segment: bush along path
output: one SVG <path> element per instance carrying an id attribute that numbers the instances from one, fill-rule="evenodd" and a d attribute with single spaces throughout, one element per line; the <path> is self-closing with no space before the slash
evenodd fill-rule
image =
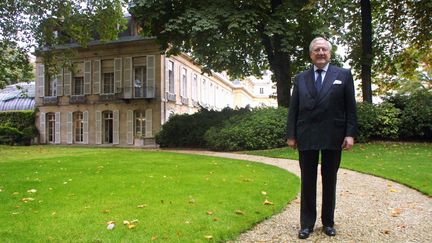
<path id="1" fill-rule="evenodd" d="M 318 216 L 314 231 L 307 240 L 299 240 L 297 236 L 299 228 L 299 210 L 300 204 L 299 197 L 290 203 L 282 213 L 260 223 L 250 230 L 240 235 L 236 242 L 432 242 L 432 198 L 405 186 L 388 180 L 340 168 L 338 175 L 337 196 L 335 219 L 337 233 L 336 237 L 328 237 L 323 233 L 320 220 Z M 300 176 L 298 162 L 293 160 L 270 158 L 243 154 L 202 151 L 189 151 L 184 150 L 175 152 L 192 153 L 253 161 L 273 165 L 287 170 Z M 319 177 L 317 186 L 318 190 L 317 201 L 317 214 L 320 215 L 321 203 L 321 182 Z"/>

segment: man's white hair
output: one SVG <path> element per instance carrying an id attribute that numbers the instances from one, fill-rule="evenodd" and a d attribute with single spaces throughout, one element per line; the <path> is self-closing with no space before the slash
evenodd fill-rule
<path id="1" fill-rule="evenodd" d="M 322 37 L 317 37 L 315 38 L 314 38 L 311 42 L 309 46 L 309 52 L 312 52 L 313 46 L 315 43 L 316 42 L 320 40 L 323 40 L 327 42 L 329 51 L 333 50 L 332 49 L 332 46 L 330 42 L 326 39 Z"/>

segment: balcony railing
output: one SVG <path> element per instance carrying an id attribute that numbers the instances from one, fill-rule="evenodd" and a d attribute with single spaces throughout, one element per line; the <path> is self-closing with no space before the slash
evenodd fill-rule
<path id="1" fill-rule="evenodd" d="M 165 99 L 167 99 L 169 101 L 176 101 L 176 94 L 171 93 L 167 92 L 165 92 Z"/>
<path id="2" fill-rule="evenodd" d="M 43 104 L 46 105 L 57 105 L 59 100 L 60 99 L 56 96 L 46 96 L 48 97 L 43 97 Z"/>
<path id="3" fill-rule="evenodd" d="M 156 88 L 154 87 L 147 87 L 143 89 L 136 89 L 129 87 L 124 87 L 124 92 L 121 96 L 124 98 L 122 99 L 151 99 L 156 98 Z M 125 95 L 128 94 L 130 95 Z"/>
<path id="4" fill-rule="evenodd" d="M 186 97 L 181 97 L 181 100 L 182 104 L 188 105 L 189 103 L 189 99 Z"/>
<path id="5" fill-rule="evenodd" d="M 85 104 L 86 102 L 86 96 L 84 95 L 71 95 L 69 101 L 70 104 Z"/>
<path id="6" fill-rule="evenodd" d="M 111 101 L 115 100 L 119 98 L 116 94 L 100 94 L 100 101 Z"/>

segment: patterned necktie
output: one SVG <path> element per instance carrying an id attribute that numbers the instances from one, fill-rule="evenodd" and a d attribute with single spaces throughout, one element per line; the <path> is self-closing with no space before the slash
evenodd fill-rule
<path id="1" fill-rule="evenodd" d="M 325 70 L 319 69 L 316 70 L 316 71 L 318 74 L 318 76 L 315 82 L 315 86 L 317 91 L 319 92 L 321 88 L 322 84 L 322 77 L 321 73 Z"/>

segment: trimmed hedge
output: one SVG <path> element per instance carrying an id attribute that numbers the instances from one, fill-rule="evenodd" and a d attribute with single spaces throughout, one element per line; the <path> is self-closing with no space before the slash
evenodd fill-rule
<path id="1" fill-rule="evenodd" d="M 243 109 L 239 110 L 225 109 L 220 112 L 202 109 L 197 113 L 190 115 L 176 115 L 163 125 L 161 131 L 156 137 L 158 143 L 163 147 L 185 147 L 206 148 L 229 151 L 244 150 L 267 149 L 285 146 L 284 135 L 286 124 L 287 108 L 259 108 L 257 109 Z M 370 140 L 386 140 L 401 139 L 432 140 L 432 92 L 421 92 L 406 96 L 395 96 L 380 104 L 357 103 L 358 127 L 357 142 L 366 142 Z"/>
<path id="2" fill-rule="evenodd" d="M 397 94 L 388 98 L 387 101 L 391 103 L 396 107 L 400 109 L 401 113 L 400 118 L 401 120 L 399 138 L 407 140 L 423 140 L 432 141 L 432 92 L 427 90 L 419 90 L 409 95 L 405 94 Z"/>
<path id="3" fill-rule="evenodd" d="M 225 121 L 221 127 L 212 127 L 206 132 L 204 137 L 210 149 L 217 150 L 231 151 L 244 150 L 269 149 L 270 148 L 281 147 L 285 145 L 284 135 L 287 116 L 287 108 L 281 108 L 277 109 L 271 108 L 259 108 L 246 113 L 236 115 Z"/>
<path id="4" fill-rule="evenodd" d="M 38 132 L 35 126 L 35 111 L 6 111 L 4 112 L 0 112 L 0 144 L 19 145 L 29 145 L 32 139 L 38 135 Z"/>
<path id="5" fill-rule="evenodd" d="M 162 147 L 183 147 L 206 148 L 207 146 L 204 136 L 205 132 L 211 127 L 219 125 L 225 120 L 236 114 L 240 114 L 249 111 L 249 107 L 237 110 L 234 110 L 230 108 L 226 108 L 221 111 L 215 111 L 202 108 L 196 113 L 190 115 L 188 114 L 174 115 L 163 125 L 161 131 L 156 136 L 156 142 Z"/>
<path id="6" fill-rule="evenodd" d="M 366 103 L 357 103 L 358 128 L 358 132 L 356 140 L 359 142 L 366 142 L 372 139 L 397 139 L 399 135 L 399 127 L 401 123 L 399 118 L 400 114 L 400 110 L 390 103 L 385 102 L 378 105 Z"/>

